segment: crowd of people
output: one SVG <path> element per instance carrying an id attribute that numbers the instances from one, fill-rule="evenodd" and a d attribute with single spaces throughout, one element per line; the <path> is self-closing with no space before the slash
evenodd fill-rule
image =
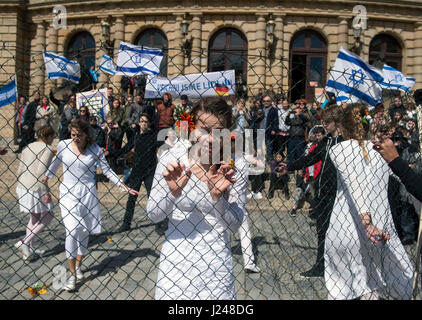
<path id="1" fill-rule="evenodd" d="M 66 231 L 66 251 L 71 275 L 64 289 L 73 291 L 76 281 L 84 278 L 79 266 L 87 252 L 88 235 L 101 231 L 101 220 L 96 192 L 96 173 L 98 164 L 107 179 L 129 193 L 120 233 L 130 230 L 136 204 L 142 182 L 147 190 L 147 213 L 161 234 L 166 234 L 161 254 L 156 293 L 156 299 L 235 299 L 232 261 L 227 235 L 239 231 L 246 271 L 260 272 L 253 255 L 245 201 L 259 201 L 265 196 L 270 200 L 281 197 L 275 190 L 281 190 L 285 201 L 293 197 L 288 209 L 291 217 L 295 218 L 305 201 L 310 205 L 309 217 L 315 221 L 318 242 L 315 265 L 309 270 L 300 274 L 304 277 L 325 277 L 330 299 L 352 299 L 360 297 L 378 297 L 378 288 L 387 287 L 396 298 L 408 298 L 414 271 L 402 246 L 414 243 L 417 239 L 419 203 L 399 176 L 389 172 L 387 164 L 374 149 L 377 141 L 391 139 L 400 157 L 418 174 L 422 174 L 415 103 L 405 103 L 398 95 L 387 111 L 381 103 L 372 108 L 364 105 L 309 102 L 302 98 L 290 103 L 281 88 L 261 89 L 255 97 L 201 99 L 194 104 L 184 94 L 180 98 L 180 105 L 176 106 L 170 93 L 165 93 L 161 99 L 145 101 L 141 90 L 134 90 L 133 82 L 122 84 L 122 95 L 115 95 L 112 87 L 107 88 L 109 110 L 103 121 L 86 106 L 77 107 L 75 95 L 65 96 L 59 101 L 51 91 L 49 98 L 36 91 L 29 105 L 24 97 L 19 97 L 16 116 L 21 164 L 18 193 L 21 211 L 30 213 L 26 236 L 15 245 L 25 259 L 38 252 L 32 245 L 33 238 L 51 221 L 52 200 L 47 185 L 62 163 L 64 176 L 60 189 L 60 207 Z M 218 165 L 211 162 L 213 136 L 208 133 L 215 129 L 228 129 L 241 135 L 244 149 L 248 130 L 252 132 L 253 155 L 232 151 L 233 164 L 224 159 Z M 177 122 L 176 108 L 181 108 L 192 115 L 195 128 L 203 131 L 194 134 L 201 148 L 184 141 L 170 142 L 168 130 L 174 129 Z M 56 131 L 60 141 L 55 157 L 50 146 Z M 25 176 L 25 167 L 36 166 L 38 171 L 31 179 Z M 254 175 L 250 167 L 268 168 Z M 156 155 L 162 145 L 167 145 L 166 152 Z M 363 285 L 362 277 L 374 279 Z M 235 139 L 232 135 L 226 143 L 235 144 Z M 380 243 L 385 246 L 372 247 L 372 243 Z M 256 155 L 264 154 L 262 162 Z M 264 132 L 261 144 L 259 132 Z M 35 158 L 28 153 L 44 156 Z M 265 184 L 269 180 L 267 192 Z"/>

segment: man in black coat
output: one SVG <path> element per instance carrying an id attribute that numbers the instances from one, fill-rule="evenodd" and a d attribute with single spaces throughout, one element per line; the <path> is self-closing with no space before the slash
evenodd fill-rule
<path id="1" fill-rule="evenodd" d="M 33 101 L 29 103 L 25 109 L 24 119 L 21 125 L 21 140 L 18 148 L 14 153 L 21 153 L 24 148 L 29 144 L 35 141 L 35 134 L 34 127 L 36 119 L 37 108 L 40 103 L 40 92 L 36 90 L 33 94 Z"/>
<path id="2" fill-rule="evenodd" d="M 285 124 L 290 127 L 289 132 L 289 136 L 287 150 L 287 158 L 289 164 L 299 159 L 304 153 L 306 146 L 305 135 L 307 124 L 309 120 L 302 112 L 299 105 L 295 104 L 292 108 L 292 110 L 287 116 L 285 120 Z"/>
<path id="3" fill-rule="evenodd" d="M 295 161 L 288 162 L 287 167 L 288 171 L 300 170 L 313 165 L 321 161 L 321 170 L 314 184 L 315 190 L 315 194 L 312 205 L 313 211 L 317 221 L 316 222 L 318 242 L 317 251 L 317 257 L 315 265 L 308 271 L 301 273 L 303 277 L 324 277 L 324 251 L 325 237 L 336 196 L 337 190 L 337 171 L 329 156 L 329 152 L 330 148 L 344 140 L 341 136 L 340 126 L 343 113 L 340 106 L 334 105 L 325 109 L 322 115 L 324 128 L 330 134 L 324 137 L 315 149 L 307 155 L 302 157 Z"/>
<path id="4" fill-rule="evenodd" d="M 263 99 L 263 106 L 264 118 L 261 129 L 265 129 L 265 141 L 267 153 L 267 160 L 270 161 L 273 157 L 273 152 L 275 143 L 276 135 L 279 129 L 279 121 L 277 108 L 276 108 L 272 99 L 269 95 L 265 95 Z"/>

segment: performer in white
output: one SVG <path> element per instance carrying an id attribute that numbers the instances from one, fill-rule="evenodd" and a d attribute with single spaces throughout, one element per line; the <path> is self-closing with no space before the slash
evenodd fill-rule
<path id="1" fill-rule="evenodd" d="M 54 155 L 51 145 L 55 137 L 55 133 L 52 127 L 44 120 L 37 121 L 37 141 L 30 144 L 22 151 L 18 173 L 18 183 L 16 191 L 21 212 L 30 213 L 30 218 L 27 227 L 25 237 L 14 245 L 21 252 L 23 260 L 27 260 L 32 254 L 41 254 L 45 251 L 33 249 L 33 239 L 53 220 L 53 205 L 47 184 L 41 183 L 41 179 L 51 162 Z"/>
<path id="2" fill-rule="evenodd" d="M 130 194 L 139 195 L 138 191 L 128 188 L 110 168 L 100 147 L 94 143 L 91 136 L 90 125 L 82 119 L 72 119 L 71 124 L 71 139 L 60 141 L 57 148 L 57 153 L 43 179 L 45 183 L 54 176 L 61 164 L 63 164 L 63 181 L 60 186 L 60 205 L 63 221 L 66 231 L 65 249 L 71 275 L 63 289 L 70 291 L 75 289 L 76 280 L 80 280 L 84 278 L 80 268 L 84 256 L 87 252 L 89 233 L 97 234 L 101 232 L 101 223 L 100 208 L 94 176 L 98 163 L 104 173 L 111 182 Z"/>
<path id="3" fill-rule="evenodd" d="M 213 164 L 211 160 L 213 140 L 211 133 L 213 129 L 229 128 L 231 124 L 231 109 L 223 99 L 202 99 L 192 110 L 195 126 L 201 133 L 196 144 L 189 149 L 175 146 L 162 154 L 157 167 L 151 192 L 147 205 L 148 216 L 155 224 L 169 217 L 169 226 L 162 248 L 155 295 L 156 299 L 236 299 L 234 282 L 232 257 L 228 241 L 228 234 L 237 231 L 242 221 L 247 182 L 243 179 L 235 181 L 234 177 L 235 171 L 231 165 L 223 161 L 219 164 Z M 215 150 L 218 155 L 222 150 Z"/>
<path id="4" fill-rule="evenodd" d="M 389 172 L 388 166 L 378 153 L 374 151 L 372 143 L 365 140 L 365 132 L 362 125 L 359 106 L 349 105 L 343 123 L 344 130 L 343 135 L 347 140 L 332 147 L 329 151 L 330 158 L 336 166 L 338 183 L 337 194 L 325 242 L 325 280 L 329 295 L 328 299 L 378 299 L 380 292 L 397 299 L 410 299 L 412 293 L 413 267 L 398 237 L 392 218 L 387 195 Z"/>

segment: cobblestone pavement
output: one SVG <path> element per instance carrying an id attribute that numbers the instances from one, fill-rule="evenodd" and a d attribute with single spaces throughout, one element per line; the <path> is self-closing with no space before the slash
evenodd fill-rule
<path id="1" fill-rule="evenodd" d="M 82 270 L 85 274 L 86 279 L 78 284 L 75 293 L 70 293 L 55 289 L 52 284 L 56 277 L 54 273 L 61 266 L 67 269 L 64 247 L 65 230 L 61 222 L 60 209 L 56 206 L 54 220 L 35 242 L 37 247 L 47 250 L 42 257 L 37 257 L 28 262 L 22 260 L 12 245 L 23 236 L 28 219 L 27 215 L 19 212 L 15 194 L 15 186 L 17 167 L 16 155 L 10 154 L 1 158 L 0 173 L 0 299 L 56 299 L 60 300 L 79 299 L 153 299 L 161 245 L 165 237 L 156 232 L 155 227 L 145 215 L 146 196 L 140 199 L 135 210 L 134 222 L 130 231 L 119 233 L 127 197 L 110 183 L 100 182 L 98 186 L 102 212 L 103 233 L 90 236 L 89 251 L 83 263 Z M 249 223 L 251 228 L 254 251 L 261 274 L 249 274 L 244 272 L 238 234 L 232 235 L 230 243 L 233 251 L 235 283 L 238 299 L 253 300 L 317 300 L 326 299 L 327 294 L 323 278 L 315 278 L 307 279 L 300 277 L 299 273 L 309 269 L 315 261 L 316 253 L 316 232 L 313 220 L 308 217 L 306 209 L 299 211 L 297 217 L 292 217 L 287 213 L 291 206 L 291 200 L 286 201 L 281 193 L 277 191 L 274 200 L 248 200 Z M 36 282 L 47 286 L 47 293 L 32 298 L 27 289 Z M 58 180 L 50 183 L 54 196 L 58 196 Z M 406 246 L 409 255 L 415 258 L 415 246 Z M 145 195 L 145 190 L 141 188 L 141 193 Z M 421 299 L 420 292 L 417 299 Z"/>

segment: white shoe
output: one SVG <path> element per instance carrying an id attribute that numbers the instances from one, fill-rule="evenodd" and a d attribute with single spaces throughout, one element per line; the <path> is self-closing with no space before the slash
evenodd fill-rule
<path id="1" fill-rule="evenodd" d="M 250 199 L 254 197 L 256 195 L 254 194 L 256 193 L 252 192 L 246 196 L 248 197 L 246 198 Z"/>
<path id="2" fill-rule="evenodd" d="M 66 283 L 66 284 L 63 289 L 66 291 L 71 291 L 75 289 L 76 285 L 76 277 L 75 275 L 71 275 L 68 279 Z"/>
<path id="3" fill-rule="evenodd" d="M 259 200 L 263 198 L 262 194 L 260 193 L 262 192 L 259 192 L 255 194 L 254 197 L 255 199 Z"/>
<path id="4" fill-rule="evenodd" d="M 23 260 L 27 260 L 31 255 L 30 249 L 28 245 L 25 244 L 20 240 L 14 245 L 16 249 L 17 249 L 21 252 Z"/>
<path id="5" fill-rule="evenodd" d="M 81 270 L 80 268 L 76 268 L 75 271 L 76 275 L 76 279 L 78 280 L 82 280 L 84 279 L 84 275 Z"/>
<path id="6" fill-rule="evenodd" d="M 257 266 L 253 263 L 248 265 L 244 267 L 245 271 L 252 273 L 260 273 L 260 270 L 258 266 Z"/>
<path id="7" fill-rule="evenodd" d="M 41 256 L 47 251 L 39 249 L 32 248 L 34 247 L 29 247 L 29 249 L 32 254 L 37 254 L 35 255 Z"/>

